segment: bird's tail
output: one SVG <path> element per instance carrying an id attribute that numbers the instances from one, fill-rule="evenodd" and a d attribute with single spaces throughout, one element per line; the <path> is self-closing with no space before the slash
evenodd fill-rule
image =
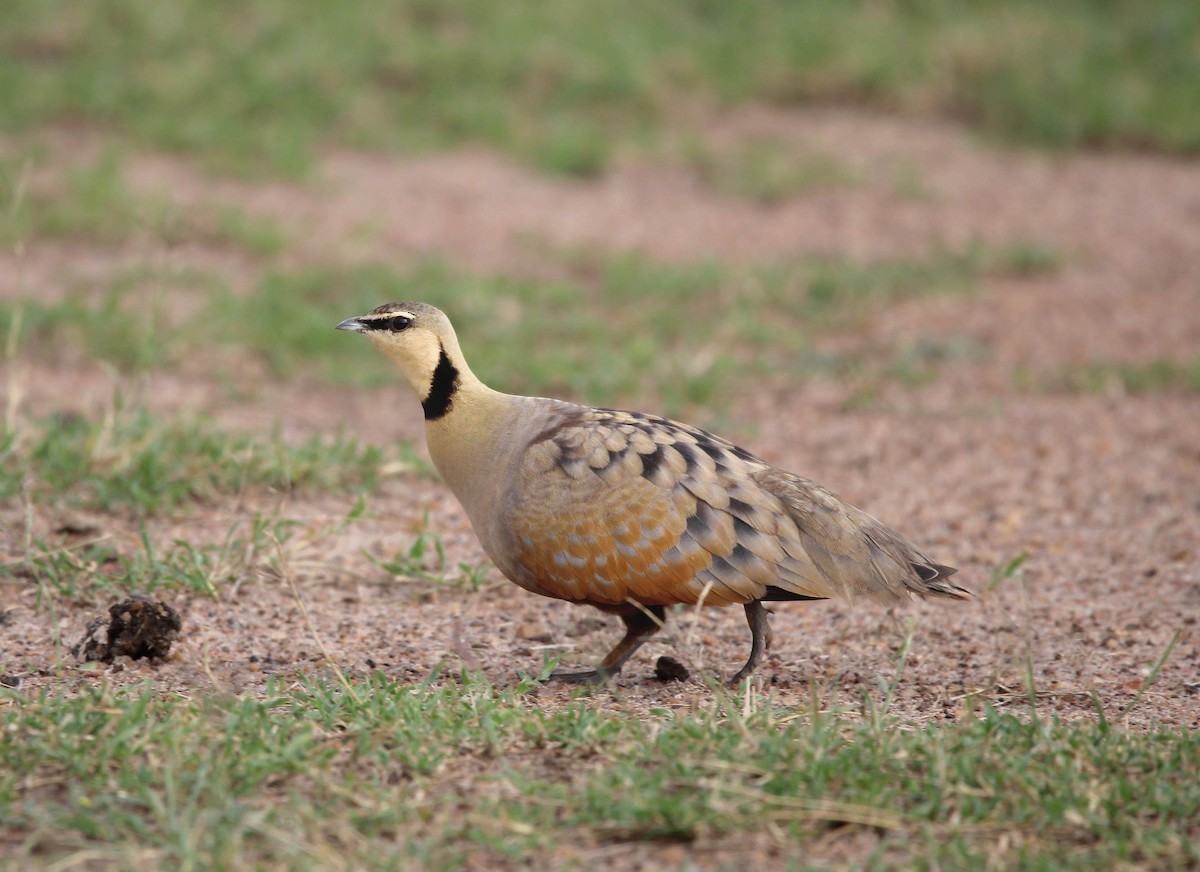
<path id="1" fill-rule="evenodd" d="M 948 580 L 956 569 L 932 561 L 912 542 L 896 531 L 827 490 L 804 478 L 772 469 L 759 475 L 759 483 L 780 498 L 796 525 L 803 554 L 795 554 L 781 566 L 781 588 L 797 593 L 853 599 L 860 596 L 886 603 L 900 602 L 910 596 L 969 599 L 969 592 Z"/>
<path id="2" fill-rule="evenodd" d="M 930 562 L 911 562 L 912 567 L 919 577 L 919 582 L 915 583 L 910 580 L 905 584 L 908 588 L 919 595 L 941 597 L 963 600 L 969 599 L 971 595 L 969 591 L 949 581 L 948 577 L 958 572 L 957 568 Z"/>

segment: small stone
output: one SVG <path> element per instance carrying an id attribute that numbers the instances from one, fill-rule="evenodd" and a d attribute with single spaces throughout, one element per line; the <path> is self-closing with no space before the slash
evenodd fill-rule
<path id="1" fill-rule="evenodd" d="M 517 638 L 524 640 L 548 644 L 553 641 L 553 635 L 542 625 L 535 622 L 529 622 L 521 624 L 517 629 L 516 634 Z"/>
<path id="2" fill-rule="evenodd" d="M 673 681 L 686 681 L 690 676 L 689 670 L 682 663 L 667 655 L 658 657 L 655 667 L 655 676 L 658 680 L 666 682 Z"/>

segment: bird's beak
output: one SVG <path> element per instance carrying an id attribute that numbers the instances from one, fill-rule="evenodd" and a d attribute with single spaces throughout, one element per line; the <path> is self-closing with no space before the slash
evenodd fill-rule
<path id="1" fill-rule="evenodd" d="M 357 332 L 364 332 L 366 328 L 362 321 L 357 317 L 353 317 L 342 321 L 337 325 L 336 329 L 341 330 L 345 330 Z"/>

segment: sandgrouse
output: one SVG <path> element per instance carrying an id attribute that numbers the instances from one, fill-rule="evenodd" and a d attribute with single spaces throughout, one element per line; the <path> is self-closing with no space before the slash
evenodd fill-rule
<path id="1" fill-rule="evenodd" d="M 737 684 L 757 667 L 770 636 L 763 602 L 868 597 L 889 604 L 913 594 L 963 599 L 967 593 L 947 580 L 955 570 L 932 561 L 909 540 L 812 481 L 774 467 L 749 452 L 703 430 L 657 416 L 500 393 L 484 385 L 468 367 L 449 319 L 437 308 L 418 302 L 390 303 L 337 324 L 338 329 L 361 332 L 397 365 L 422 401 L 431 459 L 465 510 L 486 553 L 505 576 L 532 593 L 595 606 L 622 618 L 627 632 L 594 671 L 553 674 L 554 679 L 594 683 L 615 674 L 648 637 L 664 624 L 667 606 L 676 604 L 743 605 L 752 636 L 750 656 L 730 682 Z"/>

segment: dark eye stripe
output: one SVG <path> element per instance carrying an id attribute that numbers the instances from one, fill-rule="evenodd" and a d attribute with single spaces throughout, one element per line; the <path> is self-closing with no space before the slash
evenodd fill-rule
<path id="1" fill-rule="evenodd" d="M 412 318 L 402 315 L 396 315 L 391 317 L 375 318 L 365 321 L 367 328 L 371 330 L 378 330 L 399 331 L 405 329 L 410 326 L 412 322 Z"/>

